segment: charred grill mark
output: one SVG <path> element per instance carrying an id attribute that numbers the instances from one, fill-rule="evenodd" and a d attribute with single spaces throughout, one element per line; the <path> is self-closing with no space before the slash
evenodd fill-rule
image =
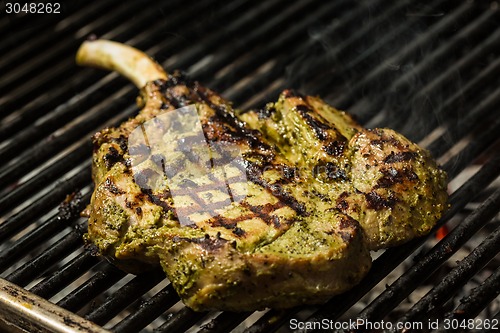
<path id="1" fill-rule="evenodd" d="M 227 218 L 220 215 L 219 215 L 215 217 L 210 220 L 210 224 L 214 227 L 223 227 L 227 229 L 232 230 L 232 233 L 240 237 L 245 235 L 246 233 L 244 230 L 237 226 L 238 222 L 253 218 L 253 214 L 248 214 L 244 215 L 241 215 L 235 218 Z"/>
<path id="2" fill-rule="evenodd" d="M 279 202 L 273 205 L 273 204 L 268 203 L 264 205 L 255 206 L 251 205 L 244 201 L 240 204 L 245 207 L 254 213 L 268 225 L 272 225 L 276 228 L 280 228 L 281 224 L 279 220 L 279 217 L 274 215 L 269 215 L 274 211 L 282 207 L 283 207 L 283 203 Z"/>
<path id="3" fill-rule="evenodd" d="M 328 139 L 328 135 L 327 130 L 331 129 L 330 126 L 316 119 L 311 113 L 313 112 L 311 108 L 304 104 L 296 105 L 296 108 L 299 113 L 313 131 L 314 131 L 315 135 L 319 140 L 324 141 Z"/>
<path id="4" fill-rule="evenodd" d="M 385 144 L 389 144 L 392 146 L 402 150 L 405 148 L 401 142 L 392 136 L 390 136 L 384 133 L 379 129 L 369 129 L 366 131 L 373 133 L 378 136 L 379 136 L 379 139 L 373 139 L 369 142 L 373 145 L 377 146 L 381 148 L 384 148 Z"/>
<path id="5" fill-rule="evenodd" d="M 281 177 L 272 183 L 272 184 L 279 185 L 289 184 L 295 180 L 296 178 L 300 177 L 300 171 L 297 167 L 293 167 L 285 164 L 274 164 L 268 163 L 270 164 L 265 165 L 263 169 L 266 170 L 275 170 L 279 172 L 280 176 Z"/>
<path id="6" fill-rule="evenodd" d="M 323 148 L 328 155 L 337 157 L 342 155 L 345 149 L 346 142 L 344 141 L 337 140 L 332 142 L 331 142 L 324 146 L 323 147 Z"/>
<path id="7" fill-rule="evenodd" d="M 104 188 L 108 191 L 115 195 L 124 194 L 125 192 L 117 187 L 115 183 L 109 178 L 106 178 L 105 182 L 104 183 Z"/>
<path id="8" fill-rule="evenodd" d="M 384 162 L 389 164 L 394 163 L 408 161 L 413 159 L 417 157 L 417 152 L 412 152 L 406 151 L 404 152 L 397 152 L 399 153 L 392 152 L 385 158 Z"/>
<path id="9" fill-rule="evenodd" d="M 124 161 L 123 154 L 119 153 L 117 149 L 113 147 L 108 148 L 108 153 L 104 155 L 104 159 L 106 168 L 109 169 L 115 164 L 118 162 L 122 162 Z"/>
<path id="10" fill-rule="evenodd" d="M 368 207 L 368 208 L 376 210 L 381 210 L 387 208 L 393 208 L 397 200 L 394 196 L 395 195 L 390 194 L 388 198 L 384 198 L 374 191 L 372 191 L 368 193 L 365 193 L 365 197 L 367 201 Z"/>
<path id="11" fill-rule="evenodd" d="M 198 95 L 200 99 L 212 109 L 213 109 L 219 118 L 216 122 L 211 123 L 213 124 L 222 123 L 224 128 L 223 132 L 217 131 L 222 136 L 223 140 L 219 139 L 216 141 L 245 142 L 252 148 L 256 148 L 262 151 L 269 151 L 271 148 L 260 139 L 256 131 L 248 130 L 240 120 L 231 112 L 229 112 L 230 106 L 225 104 L 215 104 L 210 100 L 209 95 L 214 95 L 214 93 L 195 82 L 192 87 L 193 91 Z M 224 136 L 224 133 L 230 133 L 229 137 L 228 135 Z M 226 131 L 232 127 L 231 132 Z M 204 127 L 204 131 L 209 128 Z M 230 126 L 228 128 L 226 124 Z M 208 138 L 207 132 L 205 132 Z M 213 138 L 217 140 L 217 137 Z"/>
<path id="12" fill-rule="evenodd" d="M 311 190 L 312 194 L 316 196 L 318 198 L 323 202 L 327 202 L 327 203 L 331 202 L 331 197 L 327 195 L 317 191 L 318 190 Z"/>
<path id="13" fill-rule="evenodd" d="M 418 176 L 410 169 L 404 168 L 406 169 L 399 170 L 392 168 L 387 169 L 389 170 L 383 170 L 382 173 L 383 175 L 377 182 L 376 188 L 386 188 L 390 187 L 395 184 L 401 184 L 407 181 L 411 182 L 418 181 Z"/>
<path id="14" fill-rule="evenodd" d="M 269 191 L 276 197 L 286 205 L 289 206 L 296 211 L 299 215 L 303 216 L 307 216 L 308 214 L 304 205 L 296 200 L 293 196 L 285 191 L 281 185 L 277 184 L 270 184 L 263 179 L 261 170 L 255 164 L 248 162 L 246 163 L 247 177 L 248 179 L 256 184 L 261 186 Z"/>
<path id="15" fill-rule="evenodd" d="M 162 207 L 165 212 L 174 212 L 174 209 L 165 201 L 161 199 L 171 198 L 171 197 L 169 190 L 159 194 L 155 194 L 149 189 L 142 189 L 142 193 L 144 193 L 151 202 L 156 205 Z"/>

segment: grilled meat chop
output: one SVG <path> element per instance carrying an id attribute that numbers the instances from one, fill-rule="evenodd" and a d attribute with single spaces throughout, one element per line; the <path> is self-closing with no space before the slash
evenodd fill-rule
<path id="1" fill-rule="evenodd" d="M 369 270 L 371 263 L 369 250 L 395 245 L 429 232 L 444 209 L 446 200 L 445 175 L 434 163 L 427 152 L 392 130 L 385 129 L 365 130 L 347 115 L 329 106 L 320 99 L 284 91 L 277 102 L 261 110 L 237 114 L 229 103 L 213 92 L 177 73 L 167 74 L 155 63 L 139 51 L 114 42 L 98 40 L 85 42 L 78 52 L 77 61 L 82 64 L 118 70 L 141 88 L 140 113 L 117 128 L 107 128 L 94 136 L 93 177 L 96 186 L 89 207 L 90 216 L 87 240 L 97 246 L 100 252 L 126 271 L 137 273 L 148 267 L 160 264 L 185 304 L 195 310 L 218 310 L 249 311 L 268 307 L 285 308 L 303 304 L 321 303 L 357 284 Z"/>

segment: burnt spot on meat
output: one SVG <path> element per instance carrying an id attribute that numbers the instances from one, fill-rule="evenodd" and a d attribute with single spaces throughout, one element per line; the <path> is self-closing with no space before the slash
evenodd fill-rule
<path id="1" fill-rule="evenodd" d="M 349 203 L 345 200 L 348 196 L 348 192 L 344 192 L 340 194 L 336 201 L 336 208 L 343 212 L 345 212 L 349 207 Z"/>
<path id="2" fill-rule="evenodd" d="M 317 190 L 313 190 L 311 191 L 314 196 L 318 198 L 323 202 L 327 202 L 327 203 L 331 202 L 331 197 L 323 193 L 317 191 Z"/>
<path id="3" fill-rule="evenodd" d="M 136 213 L 139 217 L 142 217 L 142 208 L 140 207 L 136 207 L 135 209 Z"/>
<path id="4" fill-rule="evenodd" d="M 390 168 L 382 171 L 383 176 L 377 181 L 376 188 L 386 188 L 390 187 L 395 184 L 401 184 L 407 181 L 412 182 L 418 181 L 418 177 L 415 172 L 410 169 L 405 168 L 400 170 L 394 168 Z"/>
<path id="5" fill-rule="evenodd" d="M 313 167 L 313 175 L 316 177 L 320 177 L 324 179 L 325 177 L 330 180 L 347 180 L 348 178 L 346 172 L 342 169 L 338 167 L 335 163 L 331 162 L 327 162 L 321 161 L 321 162 Z"/>
<path id="6" fill-rule="evenodd" d="M 389 197 L 385 198 L 381 196 L 375 191 L 372 191 L 368 193 L 365 193 L 365 197 L 368 205 L 368 208 L 376 210 L 380 210 L 388 208 L 393 208 L 397 201 L 394 195 L 390 194 Z"/>
<path id="7" fill-rule="evenodd" d="M 120 137 L 113 137 L 111 138 L 111 142 L 116 143 L 120 148 L 123 152 L 127 151 L 128 147 L 128 141 L 126 137 L 122 134 L 118 136 Z"/>
<path id="8" fill-rule="evenodd" d="M 359 225 L 358 221 L 351 217 L 347 215 L 342 216 L 342 217 L 340 221 L 339 228 L 342 229 L 354 229 L 358 227 L 359 227 Z"/>
<path id="9" fill-rule="evenodd" d="M 344 141 L 336 140 L 324 146 L 323 147 L 323 148 L 328 155 L 337 157 L 342 155 L 345 149 L 346 142 Z"/>
<path id="10" fill-rule="evenodd" d="M 239 237 L 243 236 L 247 233 L 244 230 L 239 227 L 235 227 L 232 231 L 232 233 Z"/>
<path id="11" fill-rule="evenodd" d="M 106 178 L 105 182 L 104 183 L 104 188 L 111 193 L 116 194 L 114 195 L 123 194 L 126 192 L 117 187 L 115 183 L 109 178 Z"/>
<path id="12" fill-rule="evenodd" d="M 179 85 L 185 85 L 187 86 L 192 84 L 192 80 L 190 79 L 186 73 L 179 70 L 175 70 L 172 74 L 167 75 L 167 80 L 162 80 L 160 79 L 153 82 L 163 89 L 171 88 L 176 86 Z"/>
<path id="13" fill-rule="evenodd" d="M 135 205 L 126 198 L 125 199 L 125 204 L 127 208 L 132 209 L 132 207 Z"/>
<path id="14" fill-rule="evenodd" d="M 118 162 L 123 162 L 124 159 L 122 154 L 118 152 L 117 148 L 111 147 L 108 149 L 108 153 L 104 155 L 104 160 L 106 168 L 109 169 L 115 164 Z"/>
<path id="15" fill-rule="evenodd" d="M 385 158 L 384 162 L 389 164 L 394 163 L 408 161 L 413 159 L 416 158 L 418 154 L 415 152 L 405 151 L 403 152 L 392 152 Z"/>

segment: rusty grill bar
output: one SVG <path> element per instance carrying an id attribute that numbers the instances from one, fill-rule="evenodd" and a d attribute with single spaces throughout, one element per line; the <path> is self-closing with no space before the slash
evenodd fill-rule
<path id="1" fill-rule="evenodd" d="M 9 306 L 7 298 L 0 298 L 0 310 L 0 329 L 30 328 L 34 331 L 54 331 L 58 321 L 76 333 L 90 321 L 112 332 L 181 332 L 189 329 L 201 332 L 288 332 L 290 318 L 312 321 L 349 319 L 423 321 L 428 317 L 460 319 L 481 316 L 500 317 L 498 253 L 500 249 L 499 209 L 500 141 L 500 15 L 497 2 L 434 0 L 424 5 L 409 1 L 284 1 L 215 0 L 129 1 L 110 0 L 89 2 L 73 1 L 62 5 L 61 14 L 13 14 L 0 17 L 0 76 L 0 161 L 0 277 L 7 281 L 0 290 L 36 297 L 40 309 L 46 309 L 43 298 L 70 312 L 52 316 L 46 325 Z M 368 276 L 358 286 L 320 306 L 249 313 L 195 313 L 179 303 L 179 299 L 161 271 L 139 276 L 130 276 L 95 256 L 92 248 L 84 248 L 82 239 L 87 221 L 78 215 L 89 201 L 92 190 L 90 167 L 90 135 L 107 126 L 117 125 L 138 111 L 133 102 L 137 89 L 116 74 L 77 68 L 73 62 L 77 47 L 91 34 L 133 45 L 156 58 L 169 72 L 177 68 L 232 101 L 237 108 L 256 108 L 276 99 L 282 88 L 295 88 L 306 94 L 319 94 L 336 107 L 352 112 L 364 125 L 394 128 L 428 148 L 450 176 L 451 207 L 430 236 L 384 252 L 377 257 Z M 445 224 L 451 231 L 438 242 L 433 234 Z M 471 248 L 456 265 L 456 253 Z M 470 291 L 463 286 L 472 281 L 478 285 Z M 417 299 L 407 306 L 403 303 L 412 296 Z M 432 277 L 444 270 L 442 278 L 436 280 Z M 9 282 L 23 288 L 17 291 Z"/>

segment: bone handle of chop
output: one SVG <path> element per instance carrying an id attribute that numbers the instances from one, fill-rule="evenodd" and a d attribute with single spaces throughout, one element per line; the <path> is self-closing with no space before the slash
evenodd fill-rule
<path id="1" fill-rule="evenodd" d="M 146 83 L 158 79 L 167 79 L 167 75 L 163 68 L 146 54 L 132 47 L 120 43 L 107 40 L 98 39 L 96 40 L 90 40 L 83 42 L 78 51 L 76 57 L 76 61 L 78 65 L 96 67 L 118 72 L 129 79 L 139 88 L 145 87 Z"/>

